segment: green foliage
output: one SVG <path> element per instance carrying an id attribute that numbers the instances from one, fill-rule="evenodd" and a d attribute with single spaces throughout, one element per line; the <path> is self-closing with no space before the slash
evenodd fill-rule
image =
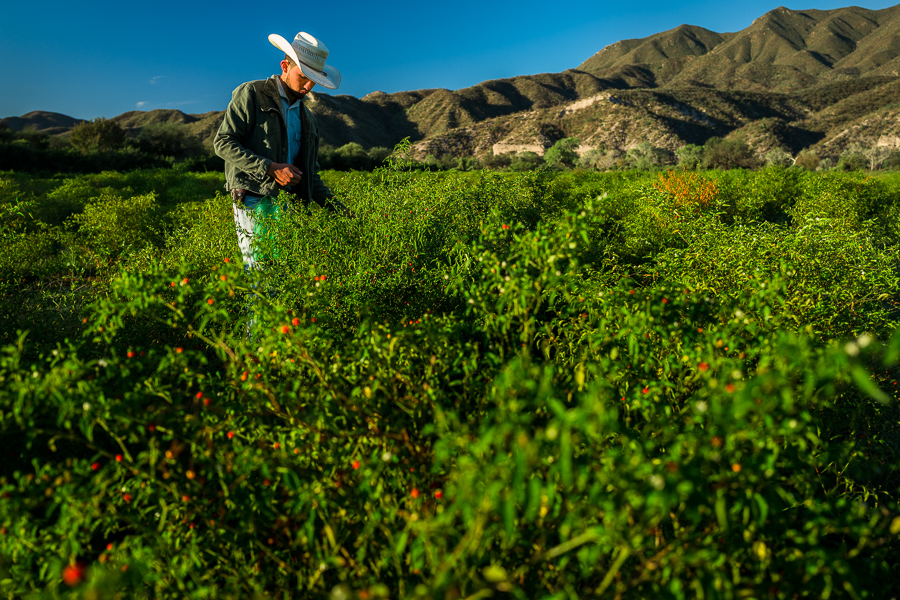
<path id="1" fill-rule="evenodd" d="M 199 139 L 188 134 L 185 129 L 174 123 L 153 123 L 144 127 L 132 142 L 133 146 L 143 153 L 163 158 L 183 159 L 202 155 L 205 151 Z"/>
<path id="2" fill-rule="evenodd" d="M 82 212 L 74 215 L 69 220 L 77 229 L 89 252 L 94 255 L 102 262 L 115 258 L 128 251 L 139 250 L 153 243 L 159 236 L 158 228 L 161 215 L 161 211 L 155 194 L 150 194 L 125 198 L 118 195 L 103 195 L 86 206 Z"/>
<path id="3" fill-rule="evenodd" d="M 13 170 L 20 173 L 30 172 L 43 176 L 59 174 L 99 173 L 105 171 L 126 171 L 167 167 L 172 167 L 181 172 L 221 172 L 224 163 L 218 157 L 206 152 L 198 140 L 173 124 L 156 124 L 147 126 L 137 138 L 125 139 L 123 131 L 115 122 L 102 120 L 81 124 L 69 137 L 49 136 L 45 133 L 28 130 L 21 132 L 6 130 L 6 134 L 0 136 L 0 168 Z"/>
<path id="4" fill-rule="evenodd" d="M 896 150 L 885 160 L 883 166 L 885 169 L 894 170 L 900 170 L 900 151 Z"/>
<path id="5" fill-rule="evenodd" d="M 481 160 L 484 168 L 496 170 L 508 169 L 512 163 L 513 159 L 514 153 L 506 153 L 498 155 L 492 153 L 488 156 Z"/>
<path id="6" fill-rule="evenodd" d="M 545 163 L 542 157 L 536 153 L 531 151 L 524 151 L 516 154 L 509 167 L 510 171 L 517 172 L 533 171 L 537 169 Z"/>
<path id="7" fill-rule="evenodd" d="M 857 155 L 862 157 L 866 162 L 866 168 L 873 170 L 880 168 L 887 158 L 891 156 L 893 148 L 886 146 L 873 145 L 869 146 L 855 142 L 850 144 L 847 151 L 852 155 Z"/>
<path id="8" fill-rule="evenodd" d="M 543 158 L 546 164 L 554 168 L 573 168 L 578 161 L 577 149 L 581 143 L 579 139 L 571 137 L 558 140 L 551 148 L 549 148 L 545 153 Z"/>
<path id="9" fill-rule="evenodd" d="M 330 169 L 346 171 L 370 171 L 381 166 L 391 153 L 387 148 L 377 146 L 366 150 L 359 143 L 351 142 L 336 149 L 329 146 L 321 146 L 319 152 L 319 162 L 322 169 Z"/>
<path id="10" fill-rule="evenodd" d="M 369 157 L 361 145 L 355 142 L 351 142 L 342 146 L 336 150 L 336 157 L 332 160 L 339 160 L 343 162 L 335 165 L 335 167 L 344 170 L 363 170 L 369 164 Z"/>
<path id="11" fill-rule="evenodd" d="M 479 160 L 469 157 L 454 157 L 450 155 L 444 155 L 439 158 L 429 154 L 425 158 L 421 164 L 429 170 L 434 171 L 444 170 L 451 171 L 472 171 L 482 168 L 482 164 Z"/>
<path id="12" fill-rule="evenodd" d="M 603 149 L 597 149 L 587 150 L 579 159 L 577 163 L 579 167 L 587 169 L 600 169 L 606 164 L 606 160 L 608 153 Z"/>
<path id="13" fill-rule="evenodd" d="M 104 118 L 100 118 L 74 126 L 69 135 L 69 140 L 73 147 L 83 153 L 96 152 L 107 152 L 121 148 L 124 144 L 126 135 L 124 129 L 116 123 Z"/>
<path id="14" fill-rule="evenodd" d="M 726 139 L 714 137 L 707 140 L 703 147 L 703 164 L 705 168 L 717 169 L 754 168 L 758 166 L 759 162 L 746 142 L 739 140 Z"/>
<path id="15" fill-rule="evenodd" d="M 28 147 L 40 150 L 46 149 L 50 147 L 50 138 L 48 134 L 35 130 L 33 126 L 29 126 L 18 132 L 6 129 L 3 138 L 3 142 L 19 142 Z"/>
<path id="16" fill-rule="evenodd" d="M 703 163 L 703 147 L 693 144 L 686 144 L 675 151 L 678 166 L 688 169 L 693 170 L 700 168 Z"/>
<path id="17" fill-rule="evenodd" d="M 867 164 L 866 159 L 860 151 L 859 145 L 851 148 L 848 148 L 841 153 L 837 164 L 835 168 L 844 171 L 859 171 L 865 169 Z"/>
<path id="18" fill-rule="evenodd" d="M 777 166 L 786 167 L 792 165 L 794 161 L 792 155 L 787 151 L 780 147 L 776 147 L 770 151 L 765 156 L 765 162 L 767 166 Z"/>
<path id="19" fill-rule="evenodd" d="M 649 170 L 664 164 L 669 161 L 669 153 L 662 149 L 654 146 L 649 142 L 644 141 L 634 148 L 630 149 L 626 154 L 626 159 L 632 167 L 641 170 Z"/>
<path id="20" fill-rule="evenodd" d="M 808 150 L 803 150 L 798 155 L 794 165 L 813 171 L 818 169 L 822 161 L 816 153 Z"/>
<path id="21" fill-rule="evenodd" d="M 34 147 L 15 142 L 11 143 L 0 143 L 0 167 L 22 173 L 32 173 L 43 177 L 65 173 L 97 173 L 107 170 L 125 171 L 144 168 L 149 169 L 169 166 L 163 160 L 140 153 L 128 148 L 100 153 L 96 152 L 84 154 L 70 147 L 61 148 L 52 146 L 46 147 Z"/>
<path id="22" fill-rule="evenodd" d="M 87 249 L 109 263 L 79 279 L 62 267 L 36 276 L 51 283 L 66 275 L 78 286 L 95 279 L 89 298 L 68 312 L 66 336 L 20 315 L 22 304 L 43 305 L 42 320 L 61 297 L 12 276 L 12 264 L 3 263 L 0 368 L 0 592 L 6 596 L 250 597 L 459 598 L 507 594 L 516 598 L 878 597 L 896 596 L 900 522 L 900 365 L 897 178 L 767 167 L 756 172 L 421 172 L 402 147 L 376 173 L 323 173 L 328 184 L 357 216 L 335 217 L 320 208 L 289 205 L 258 248 L 270 259 L 263 269 L 246 274 L 238 257 L 229 199 L 218 191 L 222 178 L 160 170 L 46 181 L 3 174 L 4 245 L 29 235 Z M 30 242 L 36 262 L 64 252 Z M 70 203 L 56 214 L 44 206 L 64 197 Z"/>
<path id="23" fill-rule="evenodd" d="M 368 149 L 367 153 L 371 160 L 374 168 L 383 166 L 387 158 L 392 154 L 392 150 L 388 148 L 380 146 L 376 146 Z"/>

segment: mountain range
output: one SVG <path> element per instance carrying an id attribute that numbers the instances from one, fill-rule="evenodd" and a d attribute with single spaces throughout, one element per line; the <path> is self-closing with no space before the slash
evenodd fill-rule
<path id="1" fill-rule="evenodd" d="M 760 156 L 778 146 L 794 154 L 808 148 L 823 156 L 835 156 L 852 143 L 900 148 L 900 9 L 900 5 L 879 10 L 851 7 L 829 10 L 792 10 L 781 7 L 762 15 L 743 31 L 722 34 L 687 24 L 642 39 L 622 40 L 602 49 L 576 67 L 566 71 L 493 80 L 460 90 L 432 89 L 392 93 L 374 92 L 363 97 L 310 93 L 307 102 L 317 118 L 323 142 L 338 147 L 353 141 L 365 147 L 390 147 L 409 136 L 416 155 L 480 156 L 526 150 L 541 153 L 562 137 L 578 137 L 582 151 L 595 148 L 623 152 L 645 141 L 670 151 L 689 143 L 701 144 L 713 136 L 745 139 Z M 133 135 L 151 123 L 173 123 L 209 144 L 224 113 L 186 114 L 176 110 L 133 111 L 111 118 Z M 64 135 L 80 121 L 57 113 L 35 112 L 0 120 L 13 130 L 30 126 L 53 135 Z"/>

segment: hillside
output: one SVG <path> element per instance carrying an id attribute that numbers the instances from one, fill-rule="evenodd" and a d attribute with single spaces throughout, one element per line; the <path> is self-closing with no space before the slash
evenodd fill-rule
<path id="1" fill-rule="evenodd" d="M 51 135 L 58 135 L 67 133 L 70 129 L 83 121 L 62 114 L 44 111 L 33 111 L 19 117 L 8 117 L 0 120 L 0 125 L 19 131 L 29 128 Z"/>
<path id="2" fill-rule="evenodd" d="M 899 6 L 875 11 L 856 7 L 828 10 L 806 10 L 796 11 L 781 7 L 767 13 L 754 21 L 748 28 L 736 33 L 719 34 L 697 27 L 684 25 L 670 31 L 639 40 L 626 40 L 608 46 L 580 65 L 578 69 L 603 77 L 627 67 L 644 69 L 656 87 L 705 86 L 723 89 L 791 92 L 827 82 L 879 75 L 900 76 L 900 10 Z"/>
<path id="3" fill-rule="evenodd" d="M 314 93 L 309 96 L 310 107 L 317 116 L 323 142 L 338 147 L 352 141 L 366 147 L 391 147 L 407 136 L 415 142 L 415 154 L 481 155 L 526 150 L 542 152 L 561 137 L 579 137 L 583 151 L 594 147 L 622 152 L 646 140 L 670 151 L 688 143 L 701 143 L 713 136 L 739 136 L 757 144 L 760 154 L 778 145 L 793 153 L 812 147 L 828 156 L 853 143 L 892 145 L 897 137 L 896 108 L 900 102 L 900 5 L 879 10 L 852 7 L 830 10 L 792 10 L 782 7 L 762 15 L 744 30 L 722 34 L 688 24 L 641 39 L 619 41 L 600 50 L 572 70 L 488 81 L 460 90 L 432 89 L 392 93 L 374 92 L 362 98 Z M 194 116 L 174 110 L 134 111 L 112 118 L 133 135 L 153 123 L 174 123 L 210 146 L 223 114 L 219 111 Z M 29 126 L 52 135 L 63 135 L 79 121 L 55 113 L 35 112 L 0 121 L 14 130 Z"/>

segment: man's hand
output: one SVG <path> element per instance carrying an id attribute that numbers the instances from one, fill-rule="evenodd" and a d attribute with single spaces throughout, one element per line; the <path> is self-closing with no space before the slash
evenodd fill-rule
<path id="1" fill-rule="evenodd" d="M 278 163 L 272 162 L 268 168 L 267 175 L 275 179 L 279 185 L 284 186 L 293 185 L 299 183 L 303 173 L 295 166 L 290 164 Z"/>

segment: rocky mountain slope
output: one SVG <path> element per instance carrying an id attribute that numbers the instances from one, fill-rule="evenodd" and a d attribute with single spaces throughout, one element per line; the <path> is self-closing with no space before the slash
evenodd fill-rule
<path id="1" fill-rule="evenodd" d="M 900 5 L 876 11 L 857 7 L 828 10 L 791 10 L 781 7 L 763 15 L 741 32 L 718 33 L 687 24 L 643 39 L 619 41 L 604 48 L 572 70 L 489 81 L 459 90 L 432 89 L 386 94 L 378 91 L 361 98 L 313 93 L 308 100 L 318 119 L 324 143 L 337 147 L 352 141 L 365 147 L 392 146 L 405 137 L 413 139 L 416 154 L 475 156 L 525 150 L 541 153 L 562 137 L 579 137 L 583 151 L 594 148 L 623 152 L 645 141 L 671 151 L 688 143 L 699 144 L 713 136 L 743 137 L 762 155 L 777 145 L 793 153 L 809 147 L 824 155 L 836 154 L 853 142 L 900 146 Z M 173 122 L 209 144 L 221 120 L 221 111 L 192 116 L 174 110 L 125 113 L 113 118 L 134 135 L 150 123 Z M 15 130 L 27 125 L 61 135 L 77 122 L 73 119 L 47 112 L 3 120 Z"/>

